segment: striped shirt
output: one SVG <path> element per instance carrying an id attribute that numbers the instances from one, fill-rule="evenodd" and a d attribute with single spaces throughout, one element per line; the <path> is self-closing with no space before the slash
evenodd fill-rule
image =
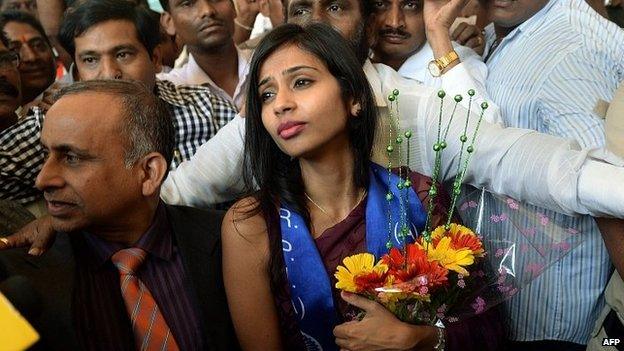
<path id="1" fill-rule="evenodd" d="M 85 350 L 135 350 L 136 348 L 128 314 L 121 294 L 119 273 L 109 258 L 124 246 L 104 241 L 93 234 L 81 233 L 72 237 L 72 244 L 76 257 L 76 282 L 73 300 L 74 323 L 80 343 Z M 178 249 L 173 240 L 171 229 L 164 206 L 160 204 L 153 223 L 134 246 L 142 249 L 148 253 L 146 260 L 138 270 L 137 275 L 150 291 L 181 350 L 204 350 L 204 338 L 198 306 L 185 273 L 182 258 Z"/>
<path id="2" fill-rule="evenodd" d="M 574 139 L 584 147 L 602 147 L 605 143 L 604 121 L 592 112 L 599 100 L 610 101 L 617 86 L 624 78 L 624 33 L 620 28 L 604 19 L 581 0 L 550 0 L 545 7 L 506 36 L 488 57 L 487 63 L 489 74 L 486 86 L 490 97 L 499 106 L 505 126 L 531 129 L 557 136 Z M 526 341 L 550 339 L 586 344 L 593 325 L 604 303 L 603 294 L 611 269 L 610 261 L 599 232 L 592 217 L 585 216 L 573 219 L 573 227 L 585 236 L 583 242 L 560 260 L 551 266 L 539 277 L 507 303 L 510 322 L 510 339 Z M 540 213 L 554 222 L 569 221 L 563 215 L 536 207 L 531 207 L 536 213 Z M 491 47 L 495 40 L 494 28 L 491 24 L 486 30 L 486 41 Z M 518 255 L 523 261 L 520 265 L 527 265 L 534 257 Z M 497 229 L 515 231 L 510 222 L 506 229 L 497 224 Z M 496 229 L 491 225 L 486 230 Z"/>

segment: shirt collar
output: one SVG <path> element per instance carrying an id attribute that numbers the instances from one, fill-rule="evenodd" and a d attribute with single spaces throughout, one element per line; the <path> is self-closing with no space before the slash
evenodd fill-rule
<path id="1" fill-rule="evenodd" d="M 561 2 L 560 0 L 550 0 L 543 8 L 530 18 L 526 21 L 517 27 L 518 32 L 524 32 L 531 35 L 534 31 L 538 28 L 540 24 L 547 20 L 546 16 L 555 5 Z"/>
<path id="2" fill-rule="evenodd" d="M 504 41 L 508 41 L 519 35 L 523 33 L 531 34 L 538 28 L 541 23 L 546 20 L 546 16 L 555 5 L 561 2 L 561 0 L 549 0 L 549 2 L 539 11 L 531 17 L 517 27 L 504 38 Z M 494 30 L 494 26 L 495 25 L 491 24 L 492 29 L 490 30 Z"/>
<path id="3" fill-rule="evenodd" d="M 215 84 L 214 82 L 198 64 L 191 53 L 189 56 L 189 60 L 186 66 L 186 76 L 189 80 L 186 85 L 209 85 L 215 89 L 222 89 Z M 244 89 L 249 69 L 250 54 L 249 50 L 243 50 L 236 48 L 238 61 L 238 74 L 239 80 L 232 99 L 234 100 L 238 100 L 238 96 L 245 93 Z"/>
<path id="4" fill-rule="evenodd" d="M 154 256 L 167 261 L 171 260 L 173 255 L 173 242 L 170 224 L 166 212 L 165 205 L 161 202 L 158 206 L 151 224 L 147 230 L 132 247 L 140 248 L 147 252 L 150 256 Z M 109 242 L 93 234 L 87 232 L 83 232 L 85 247 L 87 251 L 87 259 L 94 268 L 101 268 L 111 257 L 116 252 L 127 247 L 121 244 Z"/>
<path id="5" fill-rule="evenodd" d="M 528 36 L 538 29 L 543 22 L 547 20 L 547 15 L 551 10 L 554 7 L 563 0 L 550 0 L 543 8 L 530 18 L 521 24 L 504 37 L 504 38 L 495 50 L 502 49 L 503 45 L 509 42 L 515 38 L 523 34 Z M 485 28 L 486 47 L 486 52 L 484 53 L 484 57 L 488 57 L 488 52 L 496 40 L 497 39 L 493 22 Z"/>
<path id="6" fill-rule="evenodd" d="M 368 58 L 364 64 L 363 69 L 366 76 L 368 80 L 374 95 L 377 107 L 386 107 L 387 104 L 383 95 L 383 88 L 381 78 L 379 73 L 375 67 Z"/>

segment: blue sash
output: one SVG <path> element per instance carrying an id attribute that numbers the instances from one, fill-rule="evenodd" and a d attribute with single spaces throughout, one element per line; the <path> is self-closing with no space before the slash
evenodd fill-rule
<path id="1" fill-rule="evenodd" d="M 330 279 L 313 239 L 301 216 L 284 205 L 280 210 L 280 221 L 284 258 L 286 265 L 291 298 L 308 351 L 319 350 L 338 350 L 332 330 L 337 324 L 337 313 L 334 307 Z M 388 205 L 392 215 L 393 234 L 391 239 L 396 246 L 403 246 L 400 236 L 400 196 L 406 197 L 405 191 L 399 190 L 397 186 L 401 178 L 393 174 L 388 177 L 387 169 L 371 162 L 370 180 L 365 214 L 367 250 L 378 259 L 387 252 L 388 232 Z M 407 192 L 407 203 L 404 204 L 410 229 L 408 240 L 413 242 L 415 235 L 424 229 L 426 218 L 426 211 L 414 191 L 411 187 Z M 385 200 L 389 189 L 394 194 L 391 201 Z"/>

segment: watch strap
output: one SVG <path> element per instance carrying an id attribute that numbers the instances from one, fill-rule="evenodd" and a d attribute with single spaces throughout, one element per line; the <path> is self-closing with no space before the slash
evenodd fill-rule
<path id="1" fill-rule="evenodd" d="M 441 57 L 436 59 L 435 60 L 440 70 L 443 70 L 456 60 L 459 60 L 459 56 L 456 51 L 453 50 Z"/>

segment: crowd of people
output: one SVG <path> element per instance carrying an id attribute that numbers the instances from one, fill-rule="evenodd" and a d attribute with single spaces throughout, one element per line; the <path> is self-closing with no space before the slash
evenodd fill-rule
<path id="1" fill-rule="evenodd" d="M 118 0 L 0 0 L 0 288 L 14 276 L 25 277 L 6 292 L 42 337 L 33 349 L 79 350 L 622 350 L 624 341 L 624 179 L 624 110 L 624 1 L 548 0 L 181 0 L 140 1 Z M 566 221 L 583 239 L 507 300 L 478 314 L 447 324 L 417 325 L 405 324 L 373 300 L 336 290 L 334 273 L 345 257 L 371 249 L 369 230 L 389 220 L 374 211 L 393 199 L 378 189 L 386 185 L 376 168 L 408 173 L 408 186 L 424 209 L 433 201 L 434 225 L 442 224 L 462 161 L 467 130 L 478 130 L 463 189 L 483 188 L 486 211 L 496 212 L 494 197 L 501 195 L 523 204 L 524 209 L 555 222 Z M 517 232 L 518 223 L 484 221 L 479 234 Z M 404 133 L 408 158 L 387 144 L 401 140 Z M 536 258 L 518 251 L 514 262 L 521 267 Z M 443 153 L 439 154 L 440 126 L 446 126 Z M 603 340 L 622 340 L 620 345 L 607 346 Z M 431 178 L 440 174 L 438 187 Z"/>

